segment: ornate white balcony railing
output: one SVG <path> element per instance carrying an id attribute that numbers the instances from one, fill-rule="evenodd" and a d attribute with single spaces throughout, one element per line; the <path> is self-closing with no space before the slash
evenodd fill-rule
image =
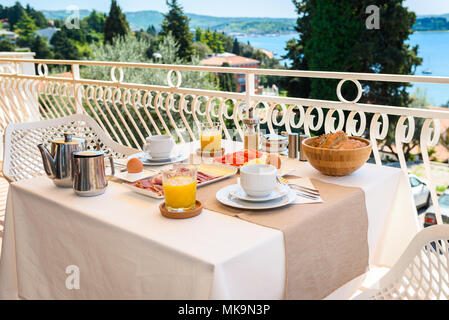
<path id="1" fill-rule="evenodd" d="M 261 123 L 271 134 L 281 128 L 288 132 L 303 131 L 308 134 L 318 131 L 333 132 L 344 129 L 351 136 L 366 136 L 373 143 L 373 157 L 377 165 L 383 165 L 378 148 L 388 135 L 393 116 L 397 116 L 394 132 L 396 153 L 402 168 L 407 173 L 407 166 L 403 146 L 411 142 L 415 134 L 420 136 L 420 147 L 438 223 L 442 223 L 435 186 L 432 180 L 428 149 L 438 144 L 440 136 L 440 119 L 449 119 L 449 112 L 358 103 L 363 94 L 362 81 L 400 82 L 449 84 L 449 77 L 437 77 L 350 73 L 278 70 L 192 66 L 110 62 L 47 60 L 0 58 L 0 130 L 9 123 L 39 118 L 51 119 L 76 113 L 89 113 L 113 139 L 125 145 L 138 148 L 142 146 L 146 137 L 153 134 L 168 133 L 181 142 L 197 140 L 201 121 L 220 122 L 224 128 L 224 137 L 230 139 L 242 139 L 241 121 L 250 106 L 262 119 Z M 321 100 L 258 95 L 254 87 L 256 74 L 287 77 L 303 77 L 341 80 L 336 89 L 338 101 Z M 245 74 L 246 79 L 246 92 L 242 93 L 216 91 L 182 87 L 182 72 Z M 167 72 L 166 85 L 124 83 L 124 74 L 136 69 L 146 69 L 163 70 Z M 110 68 L 110 81 L 80 78 L 80 68 L 94 67 Z M 71 78 L 62 78 L 49 75 L 49 65 L 65 65 L 71 69 Z M 341 94 L 342 84 L 349 80 L 357 86 L 356 100 L 348 101 Z M 23 66 L 31 63 L 36 64 L 38 75 L 25 74 Z M 423 122 L 421 129 L 416 130 L 417 121 Z"/>

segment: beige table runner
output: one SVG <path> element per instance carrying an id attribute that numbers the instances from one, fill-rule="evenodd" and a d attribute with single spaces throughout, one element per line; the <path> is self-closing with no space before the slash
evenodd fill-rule
<path id="1" fill-rule="evenodd" d="M 282 231 L 285 239 L 286 273 L 285 299 L 322 299 L 343 285 L 366 272 L 368 267 L 369 253 L 367 236 L 368 230 L 368 219 L 364 193 L 362 189 L 325 183 L 318 180 L 312 180 L 313 184 L 321 193 L 324 203 L 318 204 L 292 205 L 279 209 L 259 211 L 252 211 L 231 208 L 223 205 L 216 200 L 215 195 L 220 189 L 233 183 L 237 183 L 237 177 L 203 187 L 198 189 L 198 198 L 203 204 L 206 209 L 228 215 L 234 216 L 253 223 Z"/>

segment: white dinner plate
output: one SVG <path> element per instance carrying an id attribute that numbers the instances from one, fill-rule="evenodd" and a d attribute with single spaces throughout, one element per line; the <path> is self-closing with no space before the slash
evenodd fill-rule
<path id="1" fill-rule="evenodd" d="M 216 197 L 218 201 L 225 205 L 236 208 L 250 210 L 264 210 L 278 208 L 286 206 L 296 201 L 296 192 L 292 190 L 285 196 L 281 198 L 265 202 L 249 202 L 241 200 L 231 195 L 230 192 L 234 186 L 232 185 L 223 188 L 217 192 Z"/>
<path id="2" fill-rule="evenodd" d="M 133 183 L 138 181 L 141 180 L 152 177 L 157 175 L 159 173 L 156 171 L 150 171 L 144 170 L 143 172 L 139 173 L 128 173 L 127 171 L 123 172 L 116 172 L 114 176 L 122 180 Z"/>
<path id="3" fill-rule="evenodd" d="M 252 202 L 265 202 L 278 199 L 285 196 L 290 192 L 290 188 L 288 186 L 277 183 L 275 189 L 272 193 L 267 196 L 263 197 L 255 197 L 247 195 L 241 186 L 241 185 L 237 184 L 233 185 L 233 188 L 230 188 L 229 193 L 233 196 L 241 200 Z"/>

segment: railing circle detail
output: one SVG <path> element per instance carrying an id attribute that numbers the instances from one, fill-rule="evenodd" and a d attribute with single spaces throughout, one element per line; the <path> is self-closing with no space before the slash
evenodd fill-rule
<path id="1" fill-rule="evenodd" d="M 39 63 L 37 68 L 38 74 L 39 76 L 43 77 L 47 77 L 48 75 L 48 66 L 45 64 Z"/>
<path id="2" fill-rule="evenodd" d="M 340 100 L 340 102 L 355 104 L 356 103 L 360 100 L 364 91 L 364 90 L 362 87 L 362 86 L 358 80 L 348 79 L 344 79 L 340 81 L 337 87 L 337 91 L 336 91 L 338 99 Z M 348 81 L 349 81 L 353 82 L 356 86 L 358 91 L 357 93 L 357 97 L 354 100 L 350 101 L 345 99 L 342 95 L 341 90 L 344 83 Z"/>
<path id="3" fill-rule="evenodd" d="M 124 73 L 122 68 L 120 67 L 116 68 L 115 66 L 111 68 L 111 78 L 113 82 L 115 82 L 122 83 L 124 79 Z M 115 74 L 116 72 L 117 69 L 119 72 L 119 79 L 118 81 Z"/>
<path id="4" fill-rule="evenodd" d="M 167 82 L 168 86 L 174 88 L 172 87 L 178 88 L 181 86 L 182 82 L 182 76 L 180 71 L 178 70 L 169 70 L 167 74 Z M 177 80 L 176 85 L 173 84 L 172 79 L 172 75 L 175 71 Z"/>

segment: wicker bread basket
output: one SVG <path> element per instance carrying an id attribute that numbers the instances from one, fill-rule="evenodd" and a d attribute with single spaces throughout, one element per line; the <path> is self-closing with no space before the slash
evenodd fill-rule
<path id="1" fill-rule="evenodd" d="M 322 148 L 312 147 L 311 145 L 315 139 L 319 137 L 314 137 L 304 140 L 301 146 L 304 150 L 305 155 L 311 165 L 316 169 L 325 175 L 332 176 L 346 176 L 351 174 L 362 167 L 369 158 L 372 150 L 372 146 L 369 140 L 357 137 L 350 137 L 350 139 L 358 140 L 366 143 L 367 147 L 347 150 L 324 149 Z"/>

